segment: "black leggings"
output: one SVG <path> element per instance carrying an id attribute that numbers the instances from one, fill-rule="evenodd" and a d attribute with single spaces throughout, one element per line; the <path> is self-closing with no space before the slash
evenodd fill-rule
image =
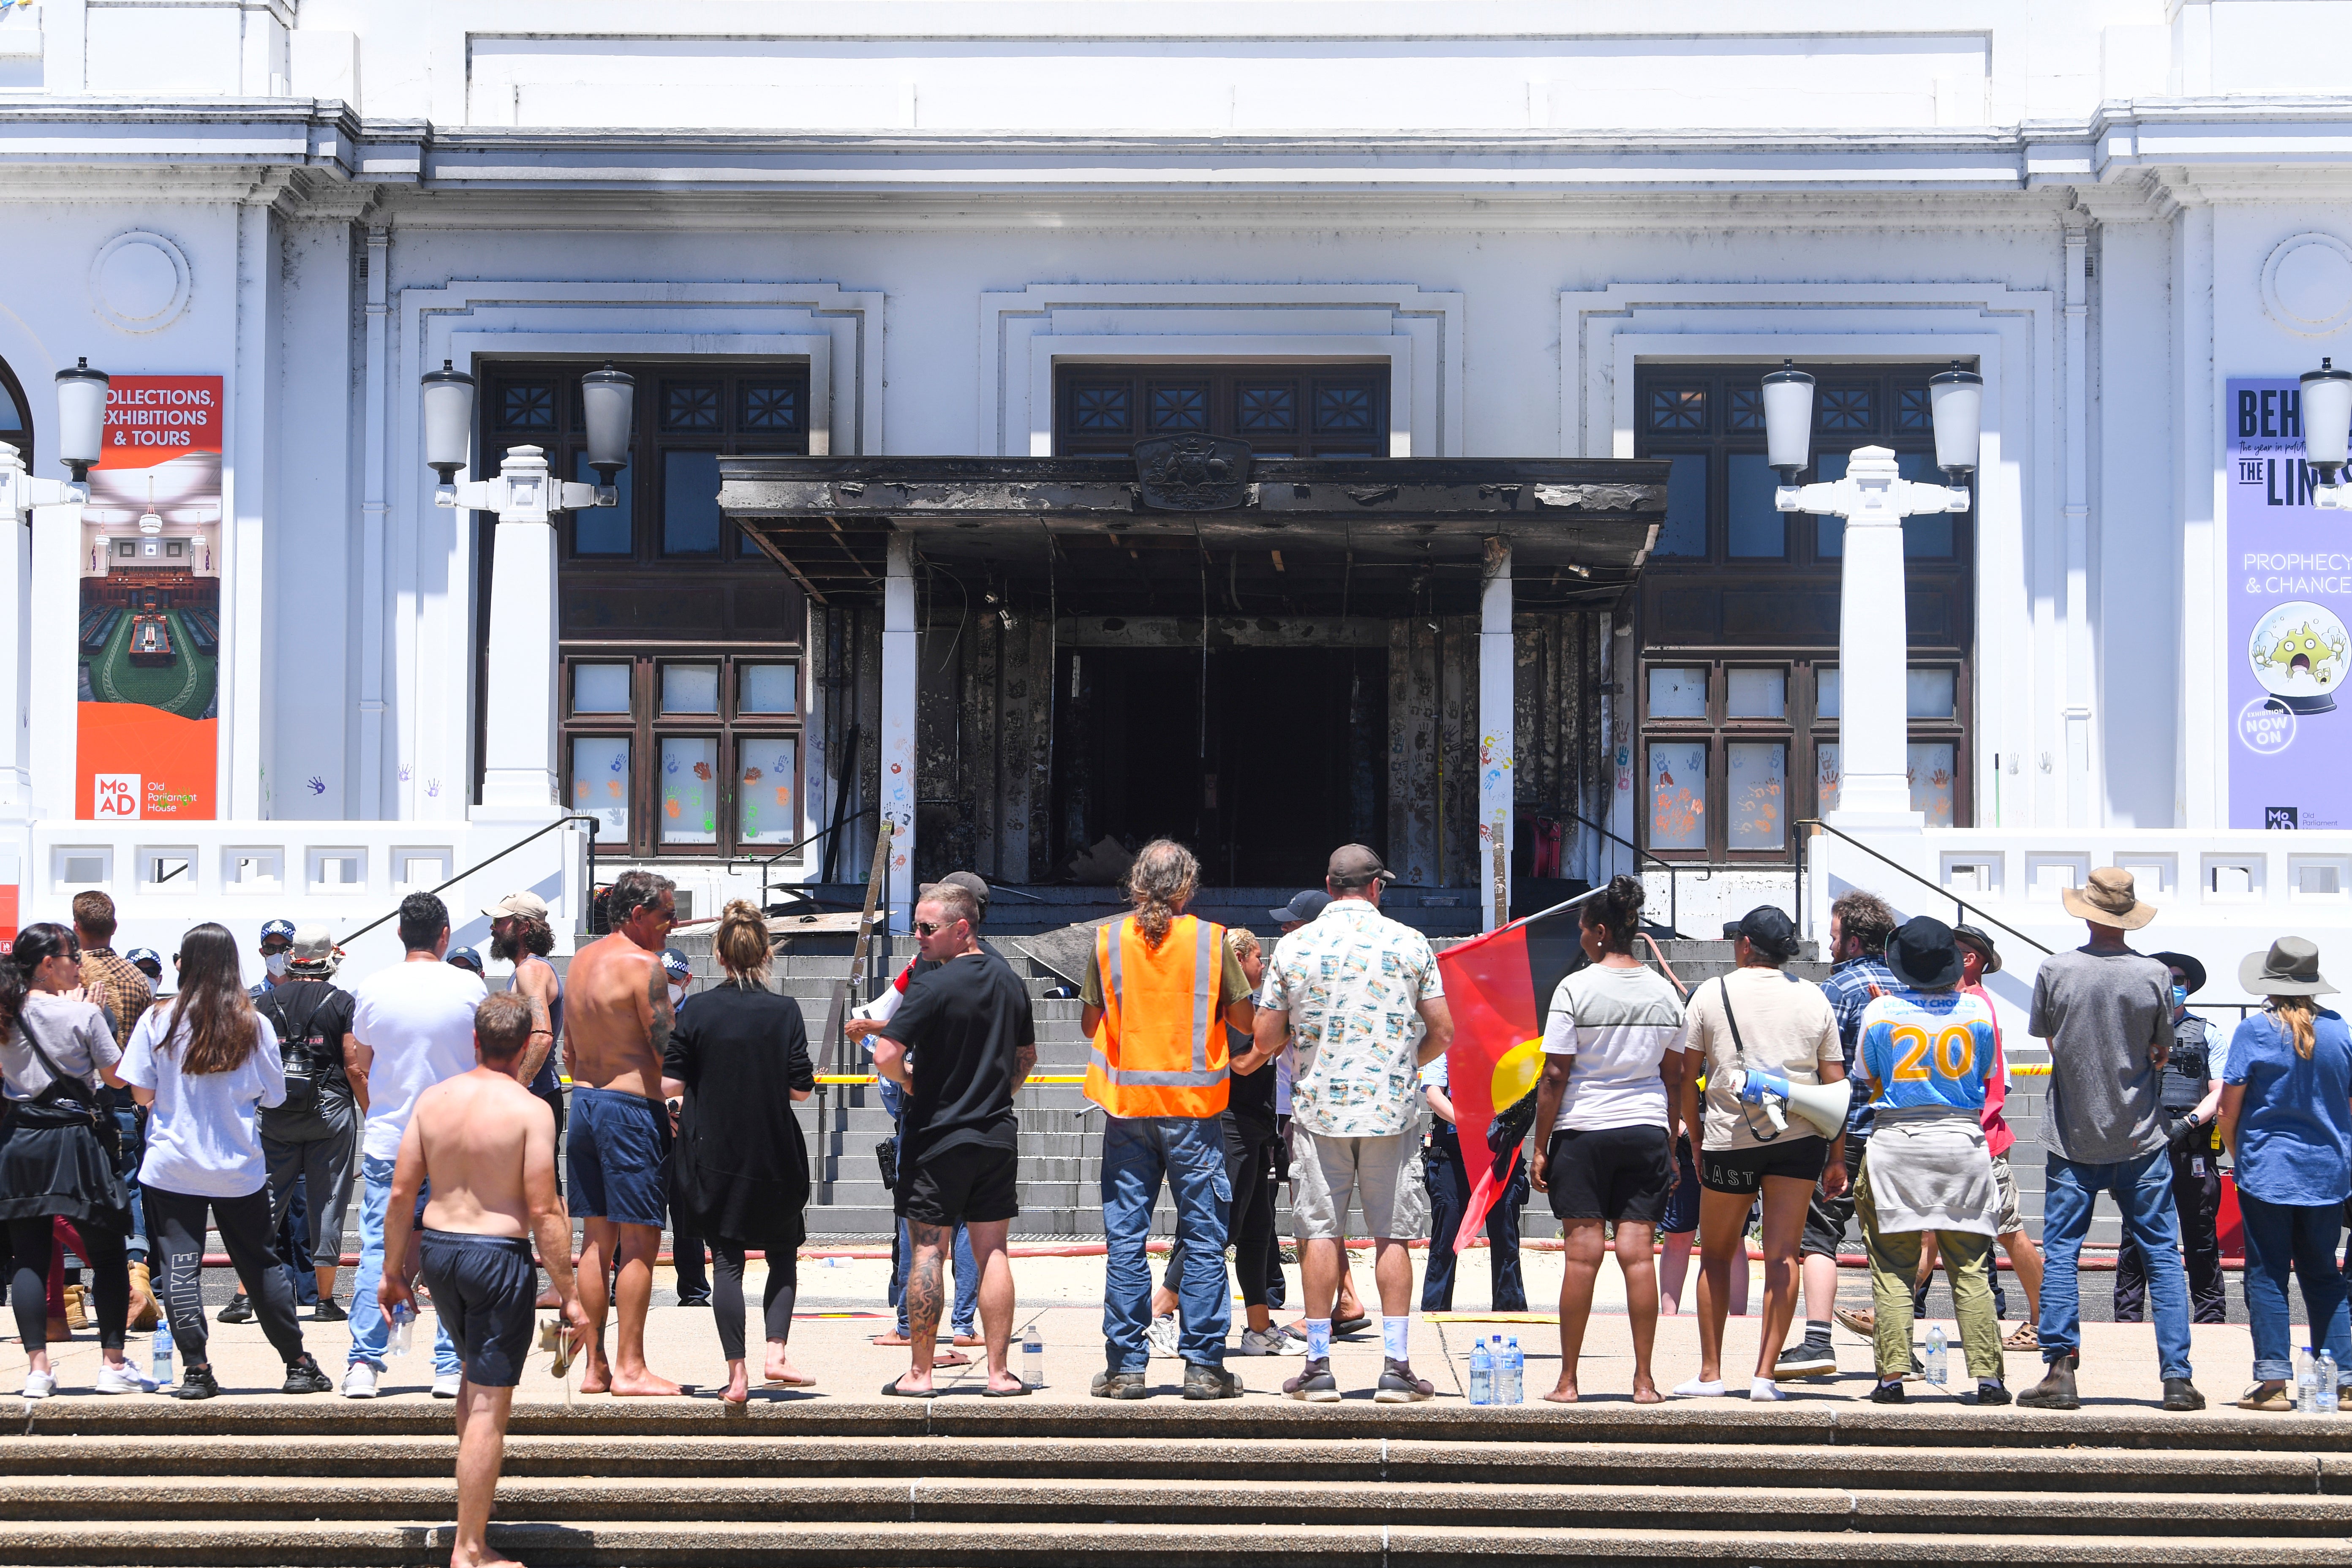
<path id="1" fill-rule="evenodd" d="M 14 1256 L 10 1284 L 11 1300 L 25 1351 L 28 1353 L 47 1349 L 47 1280 L 54 1232 L 53 1217 L 44 1215 L 8 1220 L 6 1227 Z M 87 1220 L 74 1222 L 93 1277 L 96 1321 L 102 1350 L 121 1351 L 125 1345 L 129 1300 L 125 1235 Z"/>
<path id="2" fill-rule="evenodd" d="M 725 1360 L 745 1360 L 746 1306 L 743 1289 L 746 1248 L 739 1244 L 713 1239 L 709 1243 L 716 1266 L 713 1285 L 713 1313 Z M 772 1248 L 767 1252 L 767 1273 L 763 1302 L 766 1340 L 788 1341 L 797 1289 L 796 1250 Z"/>
<path id="3" fill-rule="evenodd" d="M 1223 1117 L 1229 1181 L 1232 1194 L 1231 1223 L 1235 1270 L 1245 1307 L 1267 1307 L 1271 1259 L 1277 1256 L 1270 1243 L 1276 1229 L 1275 1184 L 1270 1174 L 1276 1135 L 1270 1130 L 1260 1131 L 1228 1113 Z"/>
<path id="4" fill-rule="evenodd" d="M 176 1348 L 185 1367 L 205 1365 L 208 1332 L 201 1289 L 202 1264 L 208 1214 L 220 1233 L 245 1294 L 248 1297 L 269 1342 L 289 1366 L 304 1355 L 303 1339 L 295 1316 L 292 1289 L 286 1273 L 273 1255 L 269 1194 L 266 1186 L 242 1197 L 222 1199 L 184 1194 L 148 1185 L 143 1190 L 151 1223 L 158 1228 L 151 1242 L 163 1252 L 163 1272 L 161 1289 Z"/>

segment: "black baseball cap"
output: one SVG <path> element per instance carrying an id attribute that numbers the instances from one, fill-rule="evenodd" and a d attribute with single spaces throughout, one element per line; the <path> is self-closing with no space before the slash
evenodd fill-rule
<path id="1" fill-rule="evenodd" d="M 1961 956 L 1953 928 L 1931 917 L 1918 916 L 1907 921 L 1892 934 L 1885 951 L 1886 963 L 1897 977 L 1923 989 L 1943 989 L 1958 984 L 1963 972 Z"/>
<path id="2" fill-rule="evenodd" d="M 1332 900 L 1327 892 L 1318 889 L 1299 891 L 1286 905 L 1267 910 L 1270 917 L 1278 923 L 1310 922 L 1318 917 Z"/>
<path id="3" fill-rule="evenodd" d="M 1376 881 L 1385 884 L 1394 882 L 1396 878 L 1375 851 L 1363 845 L 1349 843 L 1332 852 L 1327 869 L 1327 879 L 1332 885 L 1344 888 L 1363 887 Z"/>
<path id="4" fill-rule="evenodd" d="M 1777 962 L 1783 962 L 1794 956 L 1799 947 L 1798 934 L 1790 918 L 1778 907 L 1767 905 L 1751 910 L 1738 922 L 1735 934 L 1746 938 L 1757 952 Z"/>

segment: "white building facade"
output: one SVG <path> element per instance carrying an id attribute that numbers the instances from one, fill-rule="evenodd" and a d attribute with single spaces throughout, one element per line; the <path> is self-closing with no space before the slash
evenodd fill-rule
<path id="1" fill-rule="evenodd" d="M 2352 562 L 2301 468 L 2295 377 L 2352 342 L 2352 101 L 2336 80 L 2352 5 L 2329 0 L 1951 0 L 1923 17 L 1835 0 L 1777 7 L 1672 0 L 1626 15 L 1571 5 L 853 3 L 380 5 L 372 0 L 22 0 L 0 9 L 1 437 L 57 479 L 55 374 L 86 359 L 117 394 L 90 504 L 38 507 L 0 559 L 11 626 L 0 663 L 19 719 L 0 748 L 0 871 L 20 921 L 58 917 L 79 887 L 109 888 L 134 942 L 162 948 L 196 919 L 369 921 L 576 809 L 595 821 L 594 880 L 633 863 L 669 868 L 700 915 L 767 884 L 863 880 L 878 813 L 904 818 L 897 896 L 950 863 L 1042 885 L 1097 840 L 1191 826 L 1219 883 L 1292 882 L 1339 837 L 1369 837 L 1436 908 L 1491 921 L 1487 846 L 1531 889 L 1641 865 L 1689 934 L 1765 899 L 1822 911 L 1848 882 L 1948 918 L 1947 890 L 2054 946 L 2059 887 L 2120 862 L 2168 909 L 2160 934 L 2222 975 L 2278 931 L 2352 934 L 2352 820 L 2335 711 Z M 1068 607 L 907 558 L 899 606 L 812 594 L 718 508 L 719 458 L 1106 456 L 1164 429 L 1211 431 L 1285 458 L 1663 459 L 1673 479 L 1632 586 L 1574 575 L 1398 578 L 1373 614 L 1272 562 L 1136 549 L 1132 605 Z M 1858 835 L 1911 877 L 1800 825 L 1836 808 L 1840 544 L 1833 523 L 1772 511 L 1755 382 L 1788 359 L 1817 378 L 1816 479 L 1874 444 L 1928 478 L 1925 378 L 1957 361 L 1986 382 L 1973 509 L 1906 525 L 1907 741 L 1919 826 Z M 420 431 L 419 378 L 448 363 L 478 382 L 476 477 L 526 444 L 583 480 L 577 376 L 608 361 L 637 377 L 637 423 L 621 505 L 529 525 L 436 505 Z M 489 693 L 554 673 L 546 808 L 482 803 Z M 524 884 L 584 919 L 590 824 L 569 820 L 451 892 L 461 911 Z M 551 527 L 554 580 L 520 609 L 492 602 L 493 535 Z"/>

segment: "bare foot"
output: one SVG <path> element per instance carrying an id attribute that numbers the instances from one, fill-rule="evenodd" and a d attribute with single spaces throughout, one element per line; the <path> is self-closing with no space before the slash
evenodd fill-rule
<path id="1" fill-rule="evenodd" d="M 929 1396 L 934 1391 L 929 1374 L 919 1374 L 911 1370 L 900 1377 L 895 1385 L 898 1394 L 908 1396 Z"/>
<path id="2" fill-rule="evenodd" d="M 1637 1405 L 1646 1405 L 1663 1403 L 1664 1397 L 1656 1387 L 1653 1379 L 1642 1375 L 1634 1380 L 1633 1399 Z"/>
<path id="3" fill-rule="evenodd" d="M 642 1368 L 635 1373 L 621 1373 L 614 1378 L 611 1392 L 617 1396 L 675 1396 L 684 1392 L 681 1385 Z"/>
<path id="4" fill-rule="evenodd" d="M 482 1554 L 467 1554 L 461 1552 L 453 1552 L 450 1568 L 525 1568 L 525 1565 L 512 1560 L 489 1554 L 486 1549 Z"/>
<path id="5" fill-rule="evenodd" d="M 1552 1390 L 1543 1394 L 1542 1398 L 1549 1402 L 1565 1404 L 1573 1404 L 1579 1402 L 1579 1390 L 1575 1384 L 1564 1380 Z"/>
<path id="6" fill-rule="evenodd" d="M 767 1362 L 764 1372 L 764 1381 L 771 1385 L 795 1387 L 814 1386 L 815 1381 L 793 1364 L 788 1358 L 782 1361 L 772 1359 Z"/>
<path id="7" fill-rule="evenodd" d="M 740 1406 L 748 1405 L 748 1375 L 745 1363 L 741 1361 L 730 1362 L 730 1375 L 728 1383 L 720 1397 L 724 1403 Z"/>
<path id="8" fill-rule="evenodd" d="M 953 1336 L 952 1344 L 961 1347 L 976 1347 L 982 1345 L 984 1342 L 980 1336 L 964 1333 L 958 1333 Z"/>
<path id="9" fill-rule="evenodd" d="M 613 1369 L 601 1346 L 590 1346 L 583 1359 L 580 1392 L 583 1394 L 602 1394 L 611 1392 L 613 1387 Z"/>
<path id="10" fill-rule="evenodd" d="M 1007 1372 L 1001 1381 L 992 1374 L 987 1382 L 990 1389 L 1001 1392 L 1010 1392 L 1026 1388 L 1021 1378 Z"/>
<path id="11" fill-rule="evenodd" d="M 880 1346 L 904 1347 L 911 1344 L 912 1341 L 907 1336 L 894 1331 L 870 1336 L 869 1342 Z"/>
<path id="12" fill-rule="evenodd" d="M 541 1292 L 534 1303 L 535 1308 L 547 1309 L 561 1309 L 563 1304 L 563 1298 L 551 1287 Z"/>

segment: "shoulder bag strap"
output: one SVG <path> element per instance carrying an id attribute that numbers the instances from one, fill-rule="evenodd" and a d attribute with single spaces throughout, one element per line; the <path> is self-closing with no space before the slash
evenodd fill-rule
<path id="1" fill-rule="evenodd" d="M 1727 976 L 1718 977 L 1719 993 L 1726 1016 L 1735 1044 L 1735 1065 L 1746 1071 L 1744 1045 L 1729 999 Z"/>
<path id="2" fill-rule="evenodd" d="M 20 1012 L 16 1021 L 32 1050 L 50 1078 L 50 1082 L 40 1094 L 34 1096 L 29 1103 L 44 1103 L 53 1101 L 64 1093 L 68 1083 L 92 1093 L 86 1079 L 66 1073 L 48 1054 L 33 1027 L 29 1015 Z M 93 1109 L 92 1120 L 94 1124 L 97 1117 Z"/>

